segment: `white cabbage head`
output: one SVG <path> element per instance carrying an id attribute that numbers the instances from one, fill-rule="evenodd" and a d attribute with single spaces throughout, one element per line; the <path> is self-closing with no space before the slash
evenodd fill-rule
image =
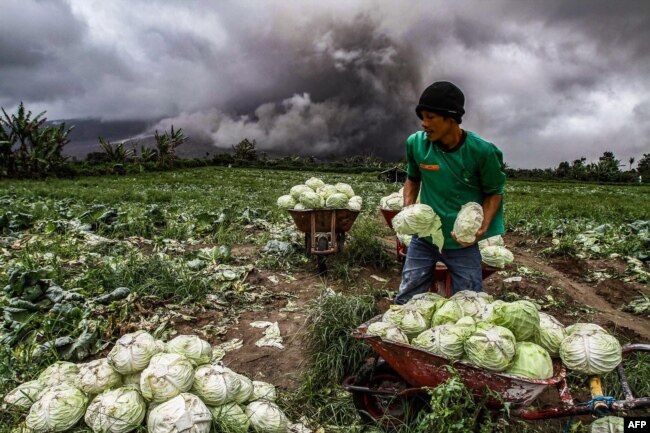
<path id="1" fill-rule="evenodd" d="M 453 230 L 457 238 L 463 242 L 474 243 L 476 239 L 476 233 L 483 223 L 483 210 L 480 204 L 474 202 L 470 202 L 463 205 L 456 218 L 454 223 Z"/>
<path id="2" fill-rule="evenodd" d="M 432 318 L 436 310 L 445 302 L 445 298 L 436 294 L 435 293 L 436 298 L 429 296 L 426 297 L 418 296 L 417 295 L 412 298 L 405 304 L 416 309 L 425 319 L 427 323 L 431 323 Z"/>
<path id="3" fill-rule="evenodd" d="M 147 420 L 147 425 L 148 433 L 209 433 L 212 425 L 212 415 L 207 406 L 203 403 L 199 397 L 189 393 L 182 393 L 171 399 L 158 405 L 149 414 Z"/>
<path id="4" fill-rule="evenodd" d="M 32 405 L 41 395 L 47 386 L 38 380 L 32 380 L 22 384 L 12 390 L 4 396 L 4 402 L 17 409 L 24 410 L 28 410 Z"/>
<path id="5" fill-rule="evenodd" d="M 345 183 L 338 183 L 334 185 L 337 191 L 337 192 L 345 194 L 348 198 L 352 198 L 355 194 L 352 188 L 349 184 Z"/>
<path id="6" fill-rule="evenodd" d="M 82 391 L 75 387 L 67 383 L 64 383 L 46 388 L 38 400 L 32 406 L 26 418 L 26 427 L 37 433 L 62 432 L 71 428 L 83 417 L 88 403 L 88 399 Z"/>
<path id="7" fill-rule="evenodd" d="M 495 371 L 502 371 L 506 370 L 515 354 L 515 337 L 509 329 L 486 322 L 482 322 L 477 325 L 473 334 L 469 337 L 465 343 L 465 352 L 470 363 L 479 367 Z"/>
<path id="8" fill-rule="evenodd" d="M 96 396 L 89 405 L 84 418 L 86 424 L 96 433 L 126 433 L 136 429 L 141 425 L 145 417 L 146 411 L 146 403 L 138 391 L 130 386 L 107 391 Z"/>
<path id="9" fill-rule="evenodd" d="M 553 375 L 553 366 L 551 358 L 548 352 L 540 346 L 531 342 L 518 342 L 516 345 L 516 352 L 511 364 L 505 372 L 509 374 L 535 379 L 550 379 Z"/>
<path id="10" fill-rule="evenodd" d="M 624 424 L 624 418 L 615 416 L 606 416 L 597 419 L 593 421 L 590 427 L 590 433 L 624 433 L 625 429 Z"/>
<path id="11" fill-rule="evenodd" d="M 258 400 L 248 404 L 246 408 L 245 412 L 249 419 L 251 425 L 256 432 L 261 433 L 286 433 L 288 426 L 288 419 L 284 413 L 275 403 L 263 400 Z"/>
<path id="12" fill-rule="evenodd" d="M 530 341 L 539 330 L 540 324 L 539 312 L 535 303 L 525 300 L 510 302 L 501 302 L 497 301 L 486 306 L 483 315 L 483 319 L 497 325 L 505 327 L 511 330 L 515 336 L 517 341 Z"/>
<path id="13" fill-rule="evenodd" d="M 193 392 L 209 405 L 214 406 L 220 406 L 234 401 L 241 388 L 241 383 L 238 374 L 228 368 L 221 365 L 203 365 L 198 368 L 195 373 L 194 378 Z"/>
<path id="14" fill-rule="evenodd" d="M 459 303 L 454 300 L 450 298 L 440 305 L 436 310 L 433 316 L 432 315 L 431 326 L 435 326 L 445 324 L 455 324 L 463 315 L 463 311 Z"/>
<path id="15" fill-rule="evenodd" d="M 539 312 L 540 322 L 540 327 L 538 332 L 533 335 L 533 342 L 539 345 L 543 348 L 547 350 L 552 357 L 557 357 L 559 354 L 559 348 L 563 340 L 568 335 L 564 327 L 555 317 L 543 312 Z"/>
<path id="16" fill-rule="evenodd" d="M 122 384 L 122 377 L 117 371 L 113 369 L 106 358 L 94 360 L 80 366 L 77 386 L 87 394 L 94 395 L 101 393 L 106 390 L 118 387 Z"/>
<path id="17" fill-rule="evenodd" d="M 74 386 L 76 384 L 79 371 L 79 367 L 73 363 L 62 361 L 57 361 L 49 366 L 38 376 L 38 380 L 46 386 L 51 386 L 66 383 L 70 384 Z"/>
<path id="18" fill-rule="evenodd" d="M 312 189 L 312 190 L 317 191 L 317 189 L 326 184 L 320 178 L 314 177 L 310 177 L 305 183 L 306 185 Z"/>
<path id="19" fill-rule="evenodd" d="M 367 335 L 373 335 L 378 336 L 385 340 L 398 342 L 408 344 L 408 338 L 395 324 L 388 322 L 381 321 L 377 321 L 370 324 L 367 329 Z"/>
<path id="20" fill-rule="evenodd" d="M 311 209 L 322 208 L 325 203 L 323 197 L 312 191 L 307 191 L 302 193 L 299 197 L 299 202 L 307 209 Z"/>
<path id="21" fill-rule="evenodd" d="M 349 199 L 347 207 L 353 210 L 361 210 L 362 206 L 363 200 L 361 196 L 355 195 Z"/>
<path id="22" fill-rule="evenodd" d="M 429 323 L 428 322 L 413 305 L 398 305 L 394 304 L 383 314 L 382 321 L 391 323 L 395 325 L 409 338 L 413 338 L 429 327 Z"/>
<path id="23" fill-rule="evenodd" d="M 566 328 L 567 335 L 571 335 L 575 333 L 582 333 L 586 332 L 589 333 L 593 331 L 597 331 L 607 333 L 605 329 L 598 325 L 594 323 L 587 323 L 580 322 L 567 326 Z"/>
<path id="24" fill-rule="evenodd" d="M 274 385 L 263 381 L 253 381 L 253 393 L 252 400 L 258 400 L 262 399 L 270 401 L 276 401 L 276 390 Z"/>
<path id="25" fill-rule="evenodd" d="M 328 197 L 335 193 L 337 193 L 337 190 L 335 186 L 330 184 L 326 184 L 317 188 L 316 192 L 322 197 L 326 200 Z"/>
<path id="26" fill-rule="evenodd" d="M 380 199 L 380 208 L 390 210 L 401 210 L 403 206 L 403 195 L 400 193 L 393 193 Z"/>
<path id="27" fill-rule="evenodd" d="M 402 209 L 392 220 L 393 227 L 396 233 L 404 235 L 412 235 L 416 234 L 420 237 L 426 237 L 431 236 L 433 244 L 442 249 L 444 242 L 444 236 L 442 232 L 442 224 L 439 216 L 433 210 L 430 206 L 422 204 L 413 204 Z"/>
<path id="28" fill-rule="evenodd" d="M 142 329 L 133 333 L 126 334 L 119 338 L 110 352 L 107 357 L 109 364 L 122 375 L 126 375 L 136 373 L 142 371 L 148 366 L 152 356 L 161 351 L 159 343 L 147 332 Z"/>
<path id="29" fill-rule="evenodd" d="M 239 404 L 242 404 L 251 400 L 253 396 L 253 391 L 254 389 L 252 381 L 244 375 L 236 373 L 240 383 L 240 387 L 239 391 L 235 393 L 234 397 L 234 401 Z"/>
<path id="30" fill-rule="evenodd" d="M 514 260 L 514 256 L 510 250 L 503 246 L 487 246 L 479 250 L 482 260 L 486 265 L 497 268 L 503 268 Z"/>
<path id="31" fill-rule="evenodd" d="M 591 331 L 575 332 L 566 337 L 561 343 L 559 352 L 561 360 L 568 369 L 590 375 L 598 375 L 607 373 L 615 369 L 622 360 L 622 349 L 620 344 L 616 338 L 608 333 L 596 330 Z"/>
<path id="32" fill-rule="evenodd" d="M 192 387 L 194 376 L 194 371 L 192 363 L 182 355 L 174 353 L 160 353 L 153 356 L 149 365 L 146 369 L 142 371 L 140 379 L 140 388 L 145 399 L 155 402 L 164 402 L 182 393 L 189 391 Z"/>
<path id="33" fill-rule="evenodd" d="M 293 186 L 290 190 L 290 194 L 293 199 L 297 201 L 298 201 L 302 193 L 307 192 L 314 192 L 311 188 L 306 185 L 300 184 L 302 185 L 297 185 Z"/>
<path id="34" fill-rule="evenodd" d="M 222 431 L 230 433 L 247 433 L 250 425 L 250 421 L 242 408 L 238 404 L 233 402 L 220 406 L 210 408 L 215 424 L 219 427 L 218 431 Z"/>
<path id="35" fill-rule="evenodd" d="M 126 375 L 122 376 L 122 381 L 124 386 L 130 386 L 134 387 L 141 393 L 140 384 L 141 372 L 140 372 L 129 375 Z"/>
<path id="36" fill-rule="evenodd" d="M 478 243 L 480 249 L 481 249 L 488 246 L 505 246 L 505 243 L 501 235 L 496 235 L 489 238 L 481 240 Z"/>
<path id="37" fill-rule="evenodd" d="M 294 208 L 296 204 L 296 200 L 290 195 L 283 195 L 278 198 L 276 203 L 278 207 L 279 207 L 283 209 L 292 209 Z"/>
<path id="38" fill-rule="evenodd" d="M 421 348 L 434 354 L 450 360 L 457 360 L 462 358 L 464 354 L 464 343 L 469 334 L 468 329 L 452 325 L 440 325 L 424 331 L 410 342 L 415 347 Z"/>
<path id="39" fill-rule="evenodd" d="M 166 346 L 166 351 L 170 353 L 176 353 L 184 356 L 197 365 L 209 363 L 212 357 L 213 350 L 211 344 L 195 335 L 179 335 L 168 342 Z"/>
<path id="40" fill-rule="evenodd" d="M 347 208 L 348 203 L 349 199 L 347 195 L 338 192 L 331 195 L 326 199 L 325 204 L 326 208 Z"/>
<path id="41" fill-rule="evenodd" d="M 408 235 L 396 234 L 397 238 L 399 239 L 400 243 L 407 247 L 409 247 L 412 240 L 412 235 Z"/>
<path id="42" fill-rule="evenodd" d="M 455 293 L 450 299 L 454 300 L 460 307 L 462 312 L 462 316 L 469 316 L 475 318 L 481 318 L 486 305 L 489 304 L 489 300 L 478 292 L 468 290 L 464 290 Z"/>
<path id="43" fill-rule="evenodd" d="M 294 210 L 304 210 L 306 209 L 304 205 L 300 203 L 297 203 L 294 208 Z"/>

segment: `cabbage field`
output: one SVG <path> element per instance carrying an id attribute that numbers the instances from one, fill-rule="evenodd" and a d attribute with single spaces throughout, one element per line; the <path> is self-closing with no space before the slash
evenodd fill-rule
<path id="1" fill-rule="evenodd" d="M 373 351 L 349 335 L 354 327 L 388 310 L 400 281 L 400 263 L 395 256 L 395 236 L 378 211 L 380 200 L 402 187 L 378 180 L 377 175 L 208 167 L 131 176 L 86 177 L 74 180 L 4 181 L 0 182 L 0 321 L 0 396 L 35 378 L 58 360 L 81 365 L 107 357 L 120 337 L 143 330 L 165 345 L 180 335 L 194 335 L 211 345 L 210 359 L 251 380 L 275 385 L 276 403 L 294 432 L 379 432 L 378 427 L 365 425 L 340 382 L 363 364 Z M 622 343 L 650 343 L 650 186 L 510 181 L 507 187 L 505 244 L 514 253 L 514 262 L 485 280 L 485 289 L 495 300 L 531 302 L 566 325 L 582 322 L 599 324 Z M 278 198 L 314 175 L 330 184 L 347 183 L 362 200 L 361 212 L 347 236 L 343 251 L 326 259 L 327 273 L 319 273 L 316 258 L 304 256 L 304 239 L 285 210 L 275 205 Z M 465 431 L 478 414 L 460 383 L 452 381 L 430 392 L 431 404 L 414 424 L 397 428 L 398 433 L 423 433 L 429 431 Z M 525 422 L 502 413 L 486 431 L 521 432 L 565 431 L 568 419 Z M 650 357 L 636 354 L 627 361 L 627 373 L 636 396 L 650 396 Z M 3 402 L 0 408 L 0 431 L 23 431 L 27 413 Z M 587 376 L 570 372 L 569 381 L 575 400 L 589 400 Z M 613 373 L 604 375 L 605 395 L 622 396 Z M 576 417 L 567 431 L 588 432 L 592 417 Z M 534 403 L 540 407 L 558 405 L 550 391 Z M 92 432 L 83 419 L 65 431 Z M 214 424 L 212 432 L 238 431 Z M 146 421 L 133 431 L 147 431 Z"/>

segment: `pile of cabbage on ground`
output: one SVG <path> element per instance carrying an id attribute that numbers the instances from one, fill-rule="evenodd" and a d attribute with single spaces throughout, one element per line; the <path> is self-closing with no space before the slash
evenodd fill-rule
<path id="1" fill-rule="evenodd" d="M 277 205 L 284 209 L 302 210 L 328 208 L 335 209 L 341 209 L 345 208 L 353 210 L 361 210 L 362 204 L 362 198 L 354 193 L 353 189 L 350 185 L 345 183 L 327 184 L 322 180 L 316 177 L 312 177 L 303 184 L 296 185 L 291 188 L 289 194 L 280 196 L 277 200 Z"/>
<path id="2" fill-rule="evenodd" d="M 622 348 L 617 339 L 598 325 L 589 323 L 577 323 L 566 328 L 554 317 L 539 310 L 536 304 L 526 300 L 507 302 L 492 299 L 488 294 L 461 290 L 448 299 L 434 293 L 427 293 L 416 296 L 404 305 L 392 305 L 380 320 L 369 324 L 367 331 L 369 335 L 377 335 L 386 340 L 408 344 L 451 361 L 461 361 L 484 369 L 532 379 L 549 379 L 554 375 L 552 358 L 559 358 L 567 369 L 590 375 L 604 374 L 615 369 L 622 359 Z"/>
<path id="3" fill-rule="evenodd" d="M 273 385 L 264 382 L 254 381 L 218 363 L 210 363 L 213 350 L 209 343 L 193 335 L 178 336 L 166 343 L 155 339 L 144 330 L 121 336 L 107 357 L 82 364 L 59 361 L 46 368 L 36 379 L 22 384 L 5 396 L 4 401 L 16 410 L 26 412 L 25 422 L 19 431 L 38 433 L 67 431 L 82 419 L 94 432 L 111 433 L 125 433 L 136 429 L 145 422 L 149 433 L 167 433 L 185 431 L 196 433 L 208 433 L 214 424 L 221 431 L 240 433 L 248 432 L 250 426 L 255 432 L 274 433 L 287 433 L 291 423 L 275 402 L 276 391 Z"/>

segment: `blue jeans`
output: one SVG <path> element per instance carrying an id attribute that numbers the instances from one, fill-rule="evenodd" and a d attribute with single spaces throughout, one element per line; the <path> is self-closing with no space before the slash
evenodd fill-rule
<path id="1" fill-rule="evenodd" d="M 483 291 L 481 257 L 478 245 L 475 244 L 469 247 L 458 249 L 443 249 L 441 254 L 437 246 L 413 236 L 412 240 L 408 248 L 403 270 L 399 291 L 395 299 L 395 304 L 403 304 L 407 302 L 415 295 L 429 291 L 433 284 L 435 277 L 435 266 L 438 261 L 445 264 L 451 277 L 452 292 L 455 293 L 462 290 Z"/>

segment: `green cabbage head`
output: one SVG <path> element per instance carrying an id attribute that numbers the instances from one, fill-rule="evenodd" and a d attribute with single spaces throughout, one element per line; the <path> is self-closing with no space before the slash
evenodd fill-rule
<path id="1" fill-rule="evenodd" d="M 543 312 L 539 312 L 540 320 L 540 327 L 538 332 L 533 337 L 533 341 L 548 351 L 549 354 L 553 357 L 557 357 L 559 354 L 559 349 L 562 342 L 567 335 L 565 328 L 556 318 Z"/>
<path id="2" fill-rule="evenodd" d="M 314 177 L 312 177 L 306 181 L 305 184 L 306 185 L 312 189 L 312 190 L 317 191 L 317 189 L 326 184 L 320 178 Z"/>
<path id="3" fill-rule="evenodd" d="M 454 299 L 449 299 L 441 305 L 439 305 L 434 314 L 431 321 L 431 326 L 435 326 L 445 324 L 454 324 L 463 316 L 463 312 L 461 306 Z"/>
<path id="4" fill-rule="evenodd" d="M 294 208 L 296 204 L 296 200 L 290 195 L 281 195 L 277 200 L 277 206 L 283 209 L 292 209 Z"/>
<path id="5" fill-rule="evenodd" d="M 349 209 L 361 211 L 363 201 L 361 196 L 355 195 L 349 199 L 347 207 L 348 207 Z"/>
<path id="6" fill-rule="evenodd" d="M 348 198 L 352 198 L 355 194 L 352 188 L 349 184 L 345 183 L 338 183 L 334 185 L 337 191 L 337 192 L 345 194 Z"/>
<path id="7" fill-rule="evenodd" d="M 62 432 L 71 428 L 83 417 L 88 403 L 88 399 L 82 391 L 75 387 L 67 383 L 64 383 L 46 388 L 38 400 L 32 406 L 26 418 L 26 426 L 35 433 Z"/>
<path id="8" fill-rule="evenodd" d="M 450 360 L 457 360 L 462 358 L 464 354 L 464 343 L 468 335 L 467 330 L 455 325 L 440 325 L 433 328 L 425 330 L 410 342 L 415 347 L 421 348 L 434 354 Z"/>
<path id="9" fill-rule="evenodd" d="M 327 198 L 324 205 L 328 208 L 347 208 L 348 203 L 349 199 L 346 194 L 340 193 L 334 193 Z"/>
<path id="10" fill-rule="evenodd" d="M 4 402 L 16 409 L 27 411 L 40 396 L 46 388 L 48 386 L 37 380 L 33 380 L 24 383 L 13 389 L 4 396 Z"/>
<path id="11" fill-rule="evenodd" d="M 481 318 L 485 308 L 489 303 L 488 299 L 484 296 L 481 295 L 481 293 L 469 290 L 465 290 L 454 293 L 450 299 L 455 301 L 460 307 L 462 312 L 462 316 L 469 316 L 475 318 Z"/>
<path id="12" fill-rule="evenodd" d="M 305 192 L 314 192 L 311 188 L 306 185 L 302 184 L 301 185 L 297 185 L 293 186 L 290 190 L 290 194 L 293 199 L 297 201 L 298 201 L 301 195 Z"/>
<path id="13" fill-rule="evenodd" d="M 212 347 L 208 342 L 195 335 L 178 335 L 167 343 L 166 351 L 170 353 L 176 353 L 184 356 L 196 365 L 202 365 L 210 362 L 212 355 Z"/>
<path id="14" fill-rule="evenodd" d="M 600 418 L 593 421 L 590 427 L 590 433 L 624 433 L 624 418 L 615 416 L 607 416 Z"/>
<path id="15" fill-rule="evenodd" d="M 146 411 L 146 403 L 138 391 L 130 386 L 107 391 L 95 397 L 90 404 L 86 412 L 84 419 L 86 423 L 94 432 L 101 433 L 126 433 L 136 429 L 141 425 L 145 417 Z"/>
<path id="16" fill-rule="evenodd" d="M 247 377 L 243 375 L 236 373 L 238 378 L 240 382 L 240 388 L 238 392 L 234 396 L 234 401 L 239 404 L 243 404 L 244 403 L 251 400 L 253 396 L 254 387 L 252 381 Z"/>
<path id="17" fill-rule="evenodd" d="M 141 374 L 140 383 L 140 388 L 145 399 L 158 403 L 166 401 L 179 394 L 190 390 L 192 386 L 194 378 L 194 369 L 192 364 L 185 356 L 174 353 L 160 353 L 153 356 L 149 365 Z"/>
<path id="18" fill-rule="evenodd" d="M 158 405 L 149 413 L 147 420 L 147 425 L 148 433 L 209 433 L 212 425 L 212 414 L 205 404 L 195 395 L 188 393 L 182 393 L 171 399 Z"/>
<path id="19" fill-rule="evenodd" d="M 77 386 L 83 391 L 88 394 L 93 395 L 99 394 L 108 389 L 119 387 L 122 383 L 122 378 L 120 374 L 110 366 L 106 358 L 102 358 L 80 365 Z"/>
<path id="20" fill-rule="evenodd" d="M 514 259 L 512 252 L 503 246 L 487 246 L 479 250 L 482 260 L 486 265 L 497 268 L 504 268 L 507 264 L 511 263 Z"/>
<path id="21" fill-rule="evenodd" d="M 436 297 L 428 296 L 423 296 L 417 295 L 407 302 L 406 305 L 411 306 L 417 310 L 425 319 L 429 324 L 431 323 L 433 316 L 437 309 L 446 302 L 445 298 L 439 295 L 430 293 Z"/>
<path id="22" fill-rule="evenodd" d="M 143 370 L 148 366 L 151 359 L 155 354 L 161 351 L 161 347 L 153 337 L 147 332 L 142 329 L 133 333 L 126 334 L 119 338 L 110 352 L 107 357 L 109 364 L 122 375 L 127 375 L 139 372 Z"/>
<path id="23" fill-rule="evenodd" d="M 480 204 L 473 202 L 469 202 L 462 206 L 454 222 L 453 231 L 458 239 L 464 242 L 470 243 L 474 243 L 476 240 L 475 234 L 481 226 L 483 222 L 483 209 Z"/>
<path id="24" fill-rule="evenodd" d="M 485 322 L 482 322 L 477 325 L 475 332 L 469 337 L 465 343 L 465 352 L 470 363 L 479 367 L 495 371 L 503 371 L 507 369 L 515 354 L 515 347 L 516 341 L 514 336 L 510 330 L 504 327 Z"/>
<path id="25" fill-rule="evenodd" d="M 401 210 L 403 206 L 403 195 L 399 193 L 393 193 L 380 199 L 380 208 L 390 210 Z"/>
<path id="26" fill-rule="evenodd" d="M 408 338 L 413 338 L 429 327 L 429 323 L 427 321 L 417 309 L 412 306 L 392 304 L 389 310 L 385 312 L 382 320 L 386 322 L 392 323 L 398 327 Z"/>
<path id="27" fill-rule="evenodd" d="M 247 433 L 250 425 L 249 419 L 242 408 L 238 404 L 233 402 L 220 406 L 210 408 L 214 421 L 219 430 L 216 431 L 222 431 L 230 433 Z"/>
<path id="28" fill-rule="evenodd" d="M 245 412 L 249 419 L 254 431 L 261 433 L 286 433 L 288 428 L 288 419 L 284 413 L 275 403 L 263 400 L 259 400 L 249 403 L 246 408 Z"/>
<path id="29" fill-rule="evenodd" d="M 330 196 L 333 194 L 337 193 L 337 190 L 335 186 L 330 184 L 326 184 L 317 188 L 316 192 L 325 200 Z"/>
<path id="30" fill-rule="evenodd" d="M 379 321 L 371 323 L 368 327 L 367 332 L 368 335 L 375 335 L 381 337 L 383 340 L 392 341 L 408 344 L 408 337 L 394 324 L 390 322 Z"/>
<path id="31" fill-rule="evenodd" d="M 258 400 L 262 399 L 270 401 L 276 401 L 276 391 L 275 386 L 269 383 L 262 381 L 253 381 L 253 394 L 250 400 Z"/>
<path id="32" fill-rule="evenodd" d="M 416 234 L 420 237 L 426 237 L 431 236 L 433 243 L 442 249 L 444 242 L 444 236 L 442 232 L 442 224 L 439 216 L 433 210 L 430 206 L 422 204 L 413 204 L 402 209 L 392 220 L 393 227 L 396 233 L 404 235 L 412 235 Z"/>
<path id="33" fill-rule="evenodd" d="M 575 332 L 568 336 L 562 341 L 559 352 L 561 360 L 566 367 L 571 370 L 590 375 L 600 375 L 614 370 L 622 360 L 622 349 L 620 344 L 616 338 L 608 333 L 596 330 L 591 331 Z"/>
<path id="34" fill-rule="evenodd" d="M 535 379 L 550 379 L 553 375 L 553 367 L 551 359 L 547 351 L 533 342 L 520 342 L 516 344 L 516 352 L 511 364 L 505 372 L 509 374 Z"/>
<path id="35" fill-rule="evenodd" d="M 234 401 L 241 388 L 241 383 L 238 374 L 228 368 L 221 365 L 204 365 L 197 368 L 194 378 L 193 392 L 209 405 L 214 406 L 220 406 Z"/>
<path id="36" fill-rule="evenodd" d="M 47 386 L 59 385 L 60 384 L 67 383 L 74 386 L 77 381 L 79 371 L 79 367 L 73 363 L 62 361 L 57 361 L 46 368 L 38 377 L 38 381 Z"/>
<path id="37" fill-rule="evenodd" d="M 301 194 L 299 198 L 299 202 L 307 209 L 313 209 L 322 208 L 325 202 L 323 198 L 315 192 L 311 191 L 306 191 Z"/>
<path id="38" fill-rule="evenodd" d="M 515 336 L 517 341 L 529 341 L 539 331 L 540 323 L 540 319 L 538 310 L 535 304 L 529 301 L 523 300 L 508 302 L 496 301 L 488 305 L 484 311 L 483 320 L 491 322 L 497 325 L 505 327 L 512 331 Z"/>

